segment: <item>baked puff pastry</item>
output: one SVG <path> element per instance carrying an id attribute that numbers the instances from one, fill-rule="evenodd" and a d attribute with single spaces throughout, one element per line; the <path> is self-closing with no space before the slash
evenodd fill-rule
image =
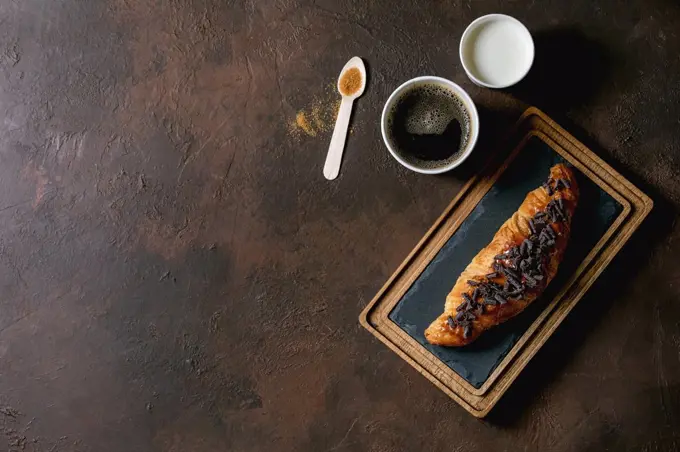
<path id="1" fill-rule="evenodd" d="M 500 228 L 489 245 L 480 251 L 459 277 L 446 299 L 444 311 L 425 331 L 425 337 L 431 344 L 456 347 L 470 344 L 485 331 L 517 315 L 542 293 L 558 271 L 570 234 L 571 221 L 578 202 L 578 191 L 577 182 L 571 169 L 562 163 L 551 168 L 548 181 L 528 194 L 518 210 Z"/>

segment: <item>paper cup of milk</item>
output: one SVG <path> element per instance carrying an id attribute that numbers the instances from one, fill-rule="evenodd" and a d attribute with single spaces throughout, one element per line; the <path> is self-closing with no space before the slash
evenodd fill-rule
<path id="1" fill-rule="evenodd" d="M 524 78 L 529 71 L 533 63 L 535 51 L 533 39 L 525 26 L 515 18 L 501 14 L 490 14 L 477 19 L 468 26 L 461 39 L 459 52 L 462 64 L 469 78 L 477 85 L 489 88 L 505 88 L 515 84 Z"/>

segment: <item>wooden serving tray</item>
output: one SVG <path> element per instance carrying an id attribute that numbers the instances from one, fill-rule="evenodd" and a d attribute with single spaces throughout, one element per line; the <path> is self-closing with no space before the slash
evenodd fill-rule
<path id="1" fill-rule="evenodd" d="M 465 185 L 444 212 L 360 315 L 361 324 L 474 416 L 485 417 L 521 371 L 572 309 L 651 210 L 653 203 L 648 197 L 538 109 L 530 107 L 518 121 L 505 149 L 498 152 L 482 172 Z M 423 329 L 442 312 L 446 295 L 462 270 L 476 253 L 487 244 L 500 226 L 519 206 L 527 193 L 547 178 L 547 168 L 560 161 L 567 161 L 576 169 L 582 191 L 581 201 L 575 214 L 571 240 L 557 276 L 543 295 L 524 312 L 506 323 L 487 332 L 472 345 L 458 349 L 433 346 L 424 341 Z"/>

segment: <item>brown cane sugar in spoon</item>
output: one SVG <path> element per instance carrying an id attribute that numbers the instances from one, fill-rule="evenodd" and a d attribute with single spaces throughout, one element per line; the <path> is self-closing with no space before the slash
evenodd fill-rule
<path id="1" fill-rule="evenodd" d="M 354 67 L 347 70 L 342 76 L 339 83 L 341 94 L 348 96 L 355 94 L 358 90 L 362 87 L 363 83 L 361 71 L 358 68 Z"/>
<path id="2" fill-rule="evenodd" d="M 358 57 L 354 57 L 346 63 L 341 72 L 339 77 L 337 86 L 342 98 L 328 152 L 324 166 L 323 173 L 327 180 L 333 180 L 338 176 L 340 167 L 351 114 L 354 100 L 363 94 L 366 84 L 366 70 L 363 61 Z"/>

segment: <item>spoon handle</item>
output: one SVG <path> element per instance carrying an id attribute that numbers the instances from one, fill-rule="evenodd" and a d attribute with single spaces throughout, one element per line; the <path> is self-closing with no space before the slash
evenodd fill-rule
<path id="1" fill-rule="evenodd" d="M 331 140 L 323 171 L 324 176 L 329 180 L 333 180 L 338 176 L 341 163 L 349 122 L 352 110 L 353 99 L 345 97 L 343 97 L 339 110 L 333 134 Z"/>

